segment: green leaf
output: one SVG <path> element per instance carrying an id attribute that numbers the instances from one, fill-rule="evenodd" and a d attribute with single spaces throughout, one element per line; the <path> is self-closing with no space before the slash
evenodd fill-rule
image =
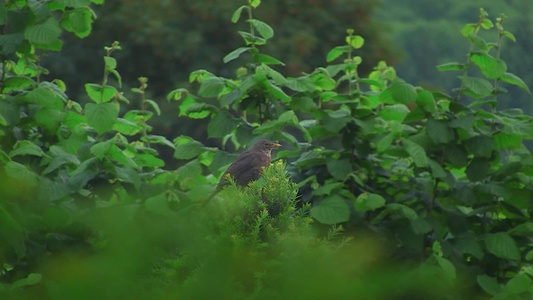
<path id="1" fill-rule="evenodd" d="M 118 94 L 118 91 L 114 87 L 107 85 L 102 86 L 98 84 L 88 83 L 89 84 L 85 84 L 85 87 L 87 94 L 94 102 L 99 103 L 109 102 L 112 99 Z"/>
<path id="2" fill-rule="evenodd" d="M 494 26 L 493 22 L 489 19 L 488 18 L 484 18 L 481 22 L 480 24 L 482 28 L 483 28 L 487 30 L 493 28 Z"/>
<path id="3" fill-rule="evenodd" d="M 419 107 L 425 112 L 434 113 L 437 109 L 434 97 L 432 93 L 428 91 L 424 90 L 417 94 L 416 102 Z"/>
<path id="4" fill-rule="evenodd" d="M 326 224 L 337 224 L 345 222 L 349 220 L 350 210 L 349 212 L 349 207 L 343 198 L 337 195 L 332 195 L 322 200 L 317 204 L 313 205 L 310 211 L 311 216 L 317 220 L 321 223 Z"/>
<path id="5" fill-rule="evenodd" d="M 35 273 L 30 273 L 26 278 L 20 279 L 16 281 L 11 285 L 11 289 L 17 289 L 24 286 L 28 286 L 38 284 L 40 281 L 41 283 L 42 276 L 41 274 Z"/>
<path id="6" fill-rule="evenodd" d="M 417 97 L 417 93 L 413 85 L 407 83 L 403 80 L 397 79 L 391 85 L 388 89 L 391 93 L 392 97 L 396 103 L 401 103 L 405 104 L 414 102 Z"/>
<path id="7" fill-rule="evenodd" d="M 448 126 L 448 122 L 444 120 L 436 120 L 430 117 L 427 122 L 427 128 L 426 128 L 428 136 L 429 136 L 433 143 L 438 144 L 446 144 L 454 140 L 454 136 L 453 132 Z"/>
<path id="8" fill-rule="evenodd" d="M 284 63 L 277 59 L 271 56 L 264 54 L 258 54 L 256 57 L 257 61 L 260 63 L 261 63 L 268 65 L 285 65 Z"/>
<path id="9" fill-rule="evenodd" d="M 386 201 L 381 195 L 370 193 L 363 193 L 358 196 L 354 203 L 354 206 L 355 210 L 363 212 L 368 211 L 373 211 L 386 205 Z"/>
<path id="10" fill-rule="evenodd" d="M 464 67 L 464 64 L 455 62 L 453 62 L 451 63 L 442 64 L 436 67 L 440 71 L 462 71 Z"/>
<path id="11" fill-rule="evenodd" d="M 237 23 L 239 21 L 241 14 L 244 9 L 248 9 L 249 8 L 245 5 L 243 5 L 236 9 L 232 16 L 231 20 L 233 23 Z"/>
<path id="12" fill-rule="evenodd" d="M 38 183 L 38 178 L 36 174 L 25 166 L 19 163 L 13 161 L 9 161 L 4 166 L 6 174 L 11 177 L 25 183 L 29 186 L 36 186 Z"/>
<path id="13" fill-rule="evenodd" d="M 380 140 L 377 144 L 377 151 L 378 153 L 382 153 L 387 150 L 388 150 L 390 146 L 396 137 L 396 133 L 392 132 L 390 132 L 381 139 Z"/>
<path id="14" fill-rule="evenodd" d="M 14 157 L 19 155 L 23 156 L 27 155 L 31 155 L 35 156 L 42 157 L 44 154 L 43 150 L 38 146 L 32 142 L 27 140 L 24 140 L 17 143 L 14 148 L 9 154 L 10 157 Z"/>
<path id="15" fill-rule="evenodd" d="M 482 259 L 484 255 L 484 253 L 479 244 L 476 240 L 475 238 L 458 238 L 455 244 L 455 247 L 460 250 L 463 254 L 469 254 L 473 256 L 478 259 Z"/>
<path id="16" fill-rule="evenodd" d="M 16 257 L 20 259 L 25 256 L 26 252 L 25 237 L 24 232 L 22 228 L 18 222 L 12 217 L 10 213 L 0 206 L 0 228 L 3 230 L 0 230 L 0 241 L 2 241 L 2 249 L 9 250 L 3 247 L 6 244 L 15 251 Z M 6 163 L 6 172 L 8 167 Z M 0 285 L 0 292 L 2 291 Z M 14 168 L 11 165 L 10 168 Z M 18 169 L 21 166 L 17 166 Z M 19 179 L 23 180 L 22 178 Z"/>
<path id="17" fill-rule="evenodd" d="M 444 179 L 448 176 L 447 175 L 444 169 L 440 164 L 435 161 L 431 159 L 429 159 L 429 163 L 432 173 L 433 177 L 436 178 Z"/>
<path id="18" fill-rule="evenodd" d="M 495 143 L 492 137 L 484 135 L 480 135 L 471 138 L 465 141 L 464 141 L 466 148 L 469 152 L 473 154 L 477 157 L 483 157 L 490 158 L 495 148 Z"/>
<path id="19" fill-rule="evenodd" d="M 91 2 L 91 0 L 55 0 L 58 4 L 62 4 L 62 5 L 75 8 L 88 6 Z"/>
<path id="20" fill-rule="evenodd" d="M 5 79 L 3 92 L 6 93 L 10 93 L 8 92 L 19 90 L 23 90 L 29 87 L 36 85 L 35 81 L 29 77 L 23 76 L 12 76 L 14 77 L 9 77 Z"/>
<path id="21" fill-rule="evenodd" d="M 521 78 L 511 73 L 505 72 L 501 78 L 501 80 L 505 82 L 510 84 L 515 85 L 525 90 L 529 93 L 531 94 L 529 87 L 527 86 Z"/>
<path id="22" fill-rule="evenodd" d="M 36 44 L 48 45 L 52 44 L 57 41 L 61 33 L 61 29 L 58 23 L 54 18 L 50 17 L 42 23 L 30 26 L 27 27 L 24 33 L 24 37 L 29 41 Z"/>
<path id="23" fill-rule="evenodd" d="M 391 203 L 387 205 L 387 210 L 390 212 L 397 212 L 404 216 L 406 218 L 412 221 L 418 218 L 418 216 L 416 212 L 411 208 L 403 204 L 395 203 Z"/>
<path id="24" fill-rule="evenodd" d="M 236 129 L 238 124 L 239 124 L 239 120 L 235 119 L 232 115 L 225 111 L 220 111 L 209 121 L 207 128 L 208 138 L 222 138 L 230 133 Z"/>
<path id="25" fill-rule="evenodd" d="M 223 78 L 213 76 L 213 77 L 206 78 L 206 79 L 202 81 L 198 94 L 199 95 L 206 98 L 210 98 L 217 97 L 224 88 L 225 86 L 225 82 Z"/>
<path id="26" fill-rule="evenodd" d="M 249 47 L 241 47 L 234 50 L 228 54 L 223 58 L 223 62 L 226 63 L 238 58 L 242 53 L 248 52 L 253 48 Z"/>
<path id="27" fill-rule="evenodd" d="M 175 159 L 179 159 L 188 160 L 198 156 L 200 154 L 205 151 L 204 146 L 199 142 L 191 139 L 187 137 L 178 137 L 174 143 L 176 147 L 174 154 Z"/>
<path id="28" fill-rule="evenodd" d="M 289 102 L 291 101 L 291 97 L 286 94 L 281 88 L 275 85 L 271 84 L 271 82 L 269 81 L 265 81 L 265 86 L 267 89 L 270 95 L 277 99 L 281 100 L 285 102 Z"/>
<path id="29" fill-rule="evenodd" d="M 501 34 L 509 39 L 514 42 L 516 42 L 516 38 L 515 37 L 511 32 L 507 31 L 502 31 Z"/>
<path id="30" fill-rule="evenodd" d="M 112 129 L 114 125 L 118 118 L 119 109 L 117 105 L 113 103 L 100 103 L 96 104 L 92 103 L 87 103 L 85 106 L 85 115 L 87 119 L 87 123 L 94 128 L 96 132 L 100 135 Z"/>
<path id="31" fill-rule="evenodd" d="M 409 108 L 406 105 L 402 104 L 396 104 L 392 105 L 388 105 L 383 108 L 378 114 L 380 116 L 386 121 L 395 121 L 402 122 L 410 112 Z"/>
<path id="32" fill-rule="evenodd" d="M 327 54 L 326 62 L 330 62 L 336 59 L 342 55 L 343 54 L 348 52 L 350 48 L 350 46 L 338 46 L 334 48 Z M 332 76 L 334 76 L 333 74 Z"/>
<path id="33" fill-rule="evenodd" d="M 354 35 L 356 36 L 347 36 L 346 38 L 346 42 L 355 49 L 361 49 L 364 44 L 364 38 L 358 35 Z"/>
<path id="34" fill-rule="evenodd" d="M 493 254 L 497 257 L 505 259 L 516 260 L 520 260 L 520 253 L 515 241 L 509 234 L 502 232 L 492 234 L 488 234 L 485 240 L 486 247 L 488 252 Z"/>
<path id="35" fill-rule="evenodd" d="M 90 149 L 91 154 L 92 154 L 97 158 L 102 158 L 108 154 L 111 148 L 114 144 L 114 139 L 109 139 L 109 140 L 102 142 L 97 143 L 93 145 Z"/>
<path id="36" fill-rule="evenodd" d="M 91 11 L 86 8 L 77 8 L 65 14 L 66 18 L 63 19 L 61 23 L 63 27 L 67 30 L 75 33 L 78 37 L 83 38 L 87 37 L 91 33 L 92 17 Z"/>
<path id="37" fill-rule="evenodd" d="M 486 77 L 492 79 L 497 79 L 501 77 L 506 72 L 507 68 L 505 62 L 499 59 L 496 59 L 487 54 L 483 53 L 472 53 L 470 56 L 471 61 L 475 63 Z"/>
<path id="38" fill-rule="evenodd" d="M 471 92 L 475 94 L 478 98 L 482 98 L 487 96 L 491 94 L 492 93 L 493 87 L 491 83 L 487 80 L 482 78 L 478 78 L 465 76 L 459 76 L 458 78 L 461 80 L 465 88 L 469 89 Z"/>
<path id="39" fill-rule="evenodd" d="M 249 19 L 246 21 L 252 24 L 252 25 L 262 37 L 266 40 L 271 38 L 274 36 L 274 32 L 272 28 L 266 23 L 262 21 L 255 19 Z"/>
<path id="40" fill-rule="evenodd" d="M 477 26 L 475 25 L 477 24 L 466 24 L 461 30 L 461 34 L 465 37 L 467 37 L 473 34 L 475 34 Z"/>
<path id="41" fill-rule="evenodd" d="M 477 275 L 477 281 L 479 285 L 484 291 L 493 296 L 501 292 L 501 287 L 498 283 L 497 279 L 493 277 L 491 277 L 485 274 L 481 275 Z"/>
<path id="42" fill-rule="evenodd" d="M 429 160 L 423 147 L 422 147 L 418 144 L 410 140 L 404 138 L 401 140 L 404 149 L 409 155 L 413 160 L 416 166 L 419 167 L 425 167 L 429 166 Z"/>
<path id="43" fill-rule="evenodd" d="M 351 121 L 350 112 L 346 110 L 342 109 L 337 110 L 332 112 L 328 112 L 328 114 L 324 117 L 323 122 L 324 129 L 332 133 L 337 133 L 345 127 L 347 123 Z"/>
<path id="44" fill-rule="evenodd" d="M 334 179 L 342 181 L 343 180 L 352 172 L 352 167 L 350 161 L 347 159 L 339 159 L 329 158 L 327 161 L 327 168 L 329 172 L 333 177 Z"/>
<path id="45" fill-rule="evenodd" d="M 483 179 L 489 174 L 490 170 L 490 162 L 483 158 L 474 158 L 470 163 L 466 169 L 466 174 L 469 180 L 474 182 L 475 181 L 479 181 Z"/>
<path id="46" fill-rule="evenodd" d="M 431 224 L 430 226 L 429 222 L 422 218 L 417 218 L 413 220 L 411 220 L 410 224 L 412 229 L 415 234 L 420 235 L 425 234 L 431 231 L 432 229 Z"/>
<path id="47" fill-rule="evenodd" d="M 27 2 L 28 6 L 37 18 L 37 22 L 40 22 L 50 17 L 50 12 L 44 3 L 40 1 L 36 0 L 28 0 Z M 2 5 L 4 5 L 3 2 Z"/>
<path id="48" fill-rule="evenodd" d="M 522 147 L 522 143 L 523 139 L 521 135 L 515 134 L 508 134 L 500 132 L 494 135 L 495 149 L 498 150 L 513 150 Z"/>
<path id="49" fill-rule="evenodd" d="M 156 196 L 152 197 L 151 197 L 145 200 L 144 205 L 147 211 L 160 215 L 168 217 L 171 217 L 175 215 L 171 209 L 170 209 L 167 197 L 165 193 L 163 193 Z"/>
<path id="50" fill-rule="evenodd" d="M 315 89 L 315 87 L 313 79 L 308 76 L 304 76 L 293 79 L 289 79 L 286 83 L 286 86 L 290 88 L 295 91 L 302 92 L 313 92 Z"/>

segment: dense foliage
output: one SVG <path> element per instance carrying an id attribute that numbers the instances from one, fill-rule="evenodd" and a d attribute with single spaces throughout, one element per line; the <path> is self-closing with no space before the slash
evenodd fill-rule
<path id="1" fill-rule="evenodd" d="M 432 92 L 405 82 L 383 61 L 364 77 L 360 69 L 365 39 L 349 29 L 344 42 L 327 53 L 328 65 L 293 77 L 284 74 L 284 62 L 262 51 L 275 35 L 272 27 L 254 15 L 261 1 L 251 0 L 233 12 L 231 22 L 246 24 L 238 33 L 245 45 L 230 51 L 222 61 L 239 65 L 234 76 L 222 76 L 200 68 L 189 76 L 194 92 L 180 87 L 170 92 L 167 99 L 179 103 L 179 114 L 194 121 L 207 120 L 207 137 L 220 141 L 225 151 L 209 147 L 185 135 L 171 138 L 153 134 L 150 122 L 161 113 L 159 104 L 147 97 L 148 79 L 139 77 L 139 86 L 125 93 L 114 53 L 122 49 L 117 41 L 105 49 L 103 75 L 100 82 L 84 84 L 88 102 L 83 105 L 69 98 L 62 80 L 42 80 L 47 71 L 40 63 L 41 52 L 61 49 L 60 32 L 67 29 L 82 37 L 91 32 L 92 15 L 89 0 L 7 1 L 2 5 L 2 62 L 0 112 L 1 147 L 0 218 L 0 292 L 13 299 L 174 299 L 298 299 L 348 298 L 383 299 L 528 299 L 533 297 L 533 250 L 531 213 L 533 186 L 533 158 L 523 142 L 533 139 L 533 120 L 518 109 L 498 110 L 499 97 L 510 84 L 530 93 L 526 84 L 508 69 L 500 54 L 503 39 L 516 39 L 503 25 L 504 16 L 493 19 L 481 8 L 477 22 L 465 25 L 460 32 L 470 46 L 465 61 L 438 65 L 438 70 L 456 73 L 458 87 L 449 93 Z M 246 188 L 232 186 L 221 192 L 211 204 L 200 206 L 234 155 L 228 153 L 246 147 L 260 136 L 280 141 L 285 145 L 263 177 Z M 172 149 L 183 165 L 175 170 L 165 169 L 165 161 L 158 157 L 157 144 Z"/>

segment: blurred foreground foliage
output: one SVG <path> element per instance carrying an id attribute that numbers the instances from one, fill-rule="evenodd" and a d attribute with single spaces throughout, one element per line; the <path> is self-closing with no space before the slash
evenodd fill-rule
<path id="1" fill-rule="evenodd" d="M 163 111 L 148 95 L 148 79 L 140 76 L 138 86 L 125 92 L 115 54 L 123 49 L 117 41 L 104 48 L 102 79 L 83 85 L 88 103 L 75 102 L 66 93 L 66 85 L 60 79 L 44 80 L 49 71 L 40 64 L 40 52 L 61 50 L 60 32 L 67 29 L 82 37 L 91 32 L 93 16 L 89 3 L 102 4 L 100 0 L 54 0 L 44 3 L 37 1 L 5 1 L 0 12 L 2 69 L 0 91 L 0 264 L 0 292 L 5 299 L 236 299 L 353 298 L 394 299 L 530 299 L 533 295 L 533 250 L 531 213 L 533 189 L 533 157 L 523 142 L 533 140 L 533 120 L 519 109 L 498 110 L 499 98 L 510 84 L 530 93 L 523 79 L 509 71 L 501 56 L 502 39 L 516 39 L 503 25 L 505 15 L 492 19 L 484 9 L 479 10 L 479 19 L 464 26 L 460 32 L 470 47 L 465 60 L 438 65 L 439 71 L 457 73 L 458 87 L 447 93 L 430 91 L 401 80 L 394 69 L 381 61 L 367 76 L 360 70 L 365 39 L 350 28 L 343 43 L 326 54 L 328 65 L 294 77 L 283 74 L 285 63 L 263 51 L 274 36 L 274 28 L 254 15 L 261 1 L 250 0 L 232 13 L 231 22 L 246 25 L 238 33 L 244 44 L 226 54 L 223 63 L 239 63 L 235 76 L 221 76 L 204 69 L 193 71 L 189 78 L 192 89 L 176 88 L 168 94 L 168 101 L 177 101 L 181 117 L 207 121 L 207 135 L 230 152 L 207 146 L 183 134 L 172 140 L 154 133 L 151 124 Z M 235 155 L 230 153 L 248 146 L 261 137 L 280 140 L 284 146 L 263 178 L 244 188 L 232 186 L 221 192 L 209 206 L 199 206 Z M 159 156 L 156 146 L 169 148 L 182 166 L 172 171 Z M 493 41 L 482 37 L 479 32 L 492 33 Z"/>

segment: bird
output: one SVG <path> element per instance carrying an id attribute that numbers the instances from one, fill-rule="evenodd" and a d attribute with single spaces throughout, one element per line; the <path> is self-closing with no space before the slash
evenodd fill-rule
<path id="1" fill-rule="evenodd" d="M 245 186 L 261 177 L 262 170 L 270 165 L 271 159 L 271 153 L 272 149 L 281 147 L 281 144 L 267 140 L 259 140 L 248 150 L 241 153 L 230 165 L 222 176 L 214 191 L 208 196 L 203 205 L 206 205 L 217 193 L 230 184 L 227 177 L 229 175 L 235 183 L 241 186 Z"/>

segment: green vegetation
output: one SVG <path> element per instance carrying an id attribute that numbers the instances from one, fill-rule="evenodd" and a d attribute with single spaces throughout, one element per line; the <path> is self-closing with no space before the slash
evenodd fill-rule
<path id="1" fill-rule="evenodd" d="M 458 80 L 452 96 L 413 85 L 398 77 L 395 70 L 382 60 L 369 73 L 361 70 L 365 40 L 353 29 L 347 30 L 344 43 L 323 54 L 329 64 L 298 75 L 284 75 L 284 63 L 266 51 L 268 45 L 275 42 L 274 28 L 256 16 L 262 1 L 250 0 L 230 14 L 231 22 L 243 25 L 238 32 L 243 44 L 229 52 L 222 61 L 237 65 L 235 76 L 221 76 L 203 68 L 190 73 L 191 89 L 178 88 L 168 93 L 167 101 L 179 104 L 179 115 L 195 122 L 206 121 L 208 138 L 217 139 L 227 150 L 242 149 L 259 136 L 280 141 L 285 145 L 263 177 L 246 188 L 231 186 L 221 192 L 207 207 L 200 206 L 235 155 L 203 144 L 184 134 L 174 138 L 154 134 L 152 124 L 161 113 L 160 104 L 148 97 L 148 78 L 139 77 L 139 86 L 125 92 L 115 55 L 122 50 L 118 41 L 105 48 L 101 81 L 84 85 L 87 104 L 71 100 L 61 79 L 43 80 L 48 71 L 40 64 L 41 53 L 61 50 L 60 32 L 67 29 L 81 38 L 91 33 L 93 16 L 89 0 L 32 0 L 4 2 L 0 13 L 3 36 L 0 40 L 2 63 L 0 111 L 0 263 L 0 292 L 5 299 L 340 299 L 530 299 L 533 295 L 533 224 L 530 219 L 533 195 L 533 157 L 523 143 L 533 139 L 533 120 L 519 109 L 499 110 L 499 99 L 510 85 L 529 93 L 529 88 L 500 57 L 503 41 L 516 39 L 504 26 L 505 16 L 492 18 L 481 8 L 478 19 L 459 30 L 469 48 L 465 61 L 441 63 L 437 68 Z M 156 147 L 170 148 L 181 165 L 176 170 L 167 167 Z"/>

